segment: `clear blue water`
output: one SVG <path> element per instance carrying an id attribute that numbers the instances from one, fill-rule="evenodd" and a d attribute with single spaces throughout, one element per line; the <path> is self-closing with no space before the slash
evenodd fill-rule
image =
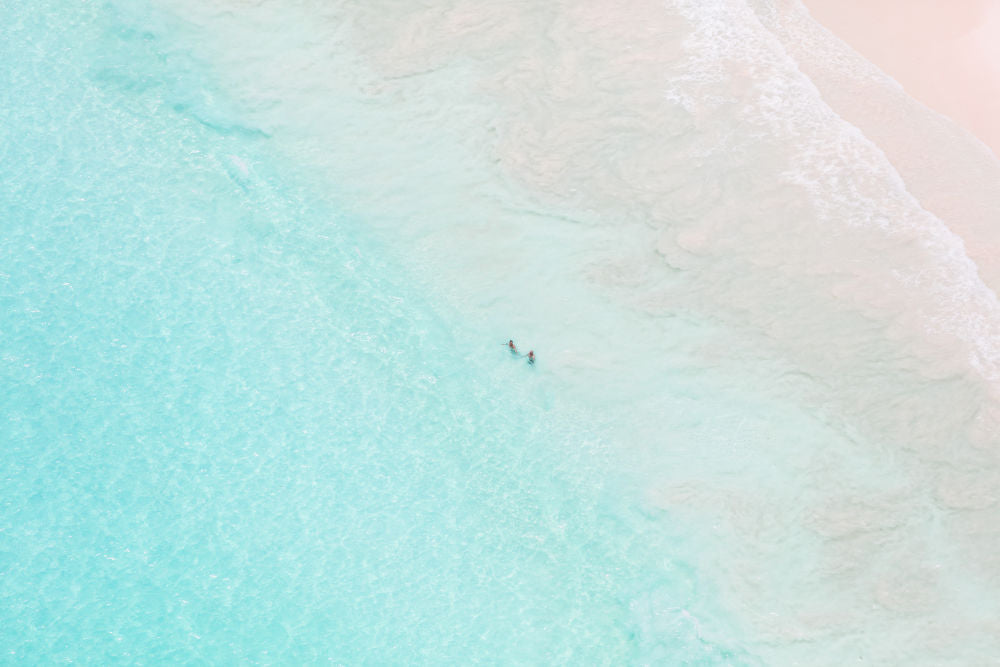
<path id="1" fill-rule="evenodd" d="M 543 369 L 530 370 L 502 350 L 503 331 L 490 341 L 456 323 L 392 265 L 392 254 L 366 236 L 364 222 L 339 213 L 336 197 L 320 197 L 269 154 L 266 134 L 240 124 L 197 63 L 170 49 L 169 36 L 133 5 L 130 16 L 108 3 L 41 2 L 0 4 L 4 36 L 0 51 L 0 444 L 0 661 L 11 663 L 83 662 L 428 664 L 503 663 L 617 664 L 667 660 L 677 664 L 744 663 L 750 658 L 716 640 L 727 628 L 688 613 L 709 595 L 664 516 L 644 514 L 611 472 L 601 433 L 546 392 Z"/>

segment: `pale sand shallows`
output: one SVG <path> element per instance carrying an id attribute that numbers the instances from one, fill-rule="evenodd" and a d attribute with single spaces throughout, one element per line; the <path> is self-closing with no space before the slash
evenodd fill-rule
<path id="1" fill-rule="evenodd" d="M 463 318 L 530 332 L 549 349 L 541 379 L 603 411 L 619 410 L 624 462 L 649 452 L 648 498 L 671 514 L 688 513 L 719 545 L 700 561 L 769 664 L 845 664 L 863 653 L 868 663 L 979 664 L 998 649 L 997 462 L 996 410 L 1000 373 L 1000 311 L 994 292 L 1000 273 L 991 266 L 990 191 L 961 191 L 962 182 L 993 158 L 954 141 L 954 127 L 935 115 L 912 114 L 911 101 L 877 71 L 812 24 L 798 3 L 732 0 L 487 2 L 452 0 L 407 4 L 379 1 L 231 3 L 161 0 L 204 29 L 193 47 L 217 65 L 254 120 L 296 157 L 351 194 L 355 210 L 397 244 Z M 924 136 L 949 153 L 948 185 L 911 139 Z M 684 375 L 711 375 L 710 391 L 680 391 Z M 717 395 L 741 395 L 746 404 L 720 405 Z M 754 405 L 783 400 L 788 414 Z M 708 334 L 713 327 L 734 333 L 728 339 Z"/>
<path id="2" fill-rule="evenodd" d="M 1000 155 L 1000 4 L 989 0 L 866 0 L 862 2 L 846 2 L 839 0 L 803 0 L 813 17 L 832 31 L 901 84 L 912 97 L 953 119 L 971 131 Z"/>

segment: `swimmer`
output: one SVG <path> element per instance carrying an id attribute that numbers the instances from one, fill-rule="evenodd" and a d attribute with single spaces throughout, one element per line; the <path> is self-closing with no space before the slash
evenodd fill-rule
<path id="1" fill-rule="evenodd" d="M 512 354 L 516 354 L 517 353 L 517 349 L 512 339 L 508 341 L 507 346 L 509 350 Z"/>
<path id="2" fill-rule="evenodd" d="M 533 365 L 535 362 L 535 356 L 533 350 L 529 350 L 529 352 L 527 356 L 527 359 L 528 363 Z"/>

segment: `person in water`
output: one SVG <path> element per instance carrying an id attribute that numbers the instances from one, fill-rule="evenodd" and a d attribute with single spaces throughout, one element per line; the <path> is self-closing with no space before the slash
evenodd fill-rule
<path id="1" fill-rule="evenodd" d="M 514 354 L 518 353 L 517 352 L 517 349 L 512 339 L 508 341 L 507 346 L 510 352 Z"/>
<path id="2" fill-rule="evenodd" d="M 533 350 L 529 350 L 529 352 L 527 356 L 528 363 L 533 365 L 535 362 L 535 356 Z"/>

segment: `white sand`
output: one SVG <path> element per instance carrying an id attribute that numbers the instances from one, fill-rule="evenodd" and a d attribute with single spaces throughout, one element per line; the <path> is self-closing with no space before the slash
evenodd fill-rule
<path id="1" fill-rule="evenodd" d="M 908 94 L 934 109 L 952 118 L 981 138 L 995 153 L 1000 154 L 1000 4 L 989 0 L 866 0 L 862 2 L 845 2 L 838 0 L 803 0 L 813 17 L 902 84 Z"/>

